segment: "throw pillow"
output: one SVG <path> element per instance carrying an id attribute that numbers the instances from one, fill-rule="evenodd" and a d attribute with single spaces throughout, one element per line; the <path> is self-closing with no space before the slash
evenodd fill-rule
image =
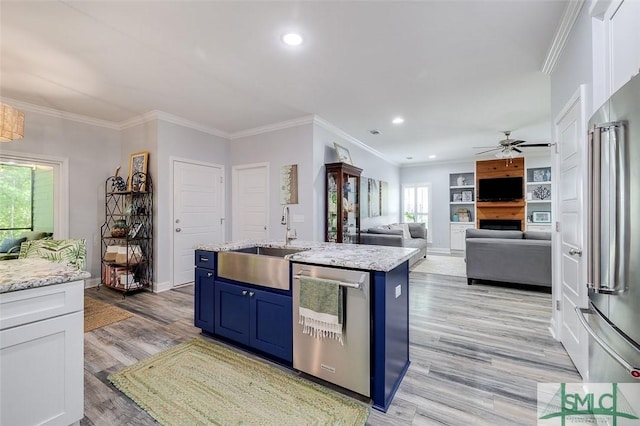
<path id="1" fill-rule="evenodd" d="M 26 238 L 27 241 L 37 240 L 52 235 L 51 233 L 39 231 L 26 231 L 28 232 L 24 232 L 21 236 Z"/>
<path id="2" fill-rule="evenodd" d="M 5 238 L 0 245 L 0 253 L 5 253 L 9 252 L 12 248 L 17 247 L 19 247 L 22 243 L 26 241 L 26 238 L 22 237 L 24 238 Z"/>
<path id="3" fill-rule="evenodd" d="M 399 224 L 395 224 L 391 225 L 391 229 L 398 229 L 402 231 L 403 238 L 407 239 L 411 239 L 411 234 L 409 230 L 409 227 L 407 223 L 401 223 Z"/>
<path id="4" fill-rule="evenodd" d="M 77 269 L 84 269 L 86 258 L 86 240 L 82 239 L 56 240 L 45 240 L 41 239 L 24 243 L 21 246 L 19 257 L 20 259 L 27 258 L 39 258 L 46 259 L 53 262 L 66 264 Z"/>

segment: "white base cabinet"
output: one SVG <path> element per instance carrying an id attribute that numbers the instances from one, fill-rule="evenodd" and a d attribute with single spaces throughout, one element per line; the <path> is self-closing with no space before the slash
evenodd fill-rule
<path id="1" fill-rule="evenodd" d="M 74 282 L 40 287 L 0 294 L 0 387 L 2 395 L 0 399 L 0 425 L 70 425 L 82 419 L 84 414 L 83 351 L 83 297 L 84 281 Z"/>
<path id="2" fill-rule="evenodd" d="M 465 224 L 459 223 L 450 223 L 450 250 L 465 250 L 466 230 L 475 228 L 475 225 L 472 223 Z"/>

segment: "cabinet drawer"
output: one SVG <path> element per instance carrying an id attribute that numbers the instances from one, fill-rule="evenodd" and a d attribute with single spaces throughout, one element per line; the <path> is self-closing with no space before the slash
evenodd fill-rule
<path id="1" fill-rule="evenodd" d="M 12 327 L 83 310 L 84 280 L 39 287 L 0 294 L 0 331 Z"/>
<path id="2" fill-rule="evenodd" d="M 215 269 L 215 252 L 200 250 L 196 250 L 195 257 L 195 266 L 198 267 L 211 269 Z"/>

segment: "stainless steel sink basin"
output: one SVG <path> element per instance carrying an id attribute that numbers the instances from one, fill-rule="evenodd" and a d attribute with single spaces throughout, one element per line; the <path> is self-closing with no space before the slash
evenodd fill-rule
<path id="1" fill-rule="evenodd" d="M 219 277 L 266 287 L 285 290 L 289 290 L 290 286 L 289 275 L 289 261 L 284 259 L 284 256 L 302 251 L 304 249 L 261 247 L 254 246 L 246 248 L 230 251 L 218 252 L 218 258 L 217 269 Z"/>
<path id="2" fill-rule="evenodd" d="M 258 247 L 249 247 L 241 249 L 232 250 L 232 252 L 244 253 L 254 254 L 264 256 L 283 257 L 290 254 L 294 254 L 304 250 L 301 249 L 291 248 Z"/>

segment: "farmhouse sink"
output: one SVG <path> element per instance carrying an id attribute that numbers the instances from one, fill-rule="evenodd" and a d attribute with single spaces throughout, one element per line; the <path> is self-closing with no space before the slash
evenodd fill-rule
<path id="1" fill-rule="evenodd" d="M 283 257 L 287 255 L 294 254 L 299 252 L 304 251 L 304 249 L 294 248 L 283 248 L 267 247 L 254 246 L 245 248 L 242 249 L 232 250 L 232 252 L 253 254 L 263 256 Z"/>
<path id="2" fill-rule="evenodd" d="M 218 253 L 217 271 L 219 277 L 250 284 L 282 290 L 290 290 L 289 267 L 289 261 L 284 259 L 284 256 L 296 253 L 305 249 L 280 248 L 252 246 L 246 248 L 230 251 L 222 251 Z"/>

